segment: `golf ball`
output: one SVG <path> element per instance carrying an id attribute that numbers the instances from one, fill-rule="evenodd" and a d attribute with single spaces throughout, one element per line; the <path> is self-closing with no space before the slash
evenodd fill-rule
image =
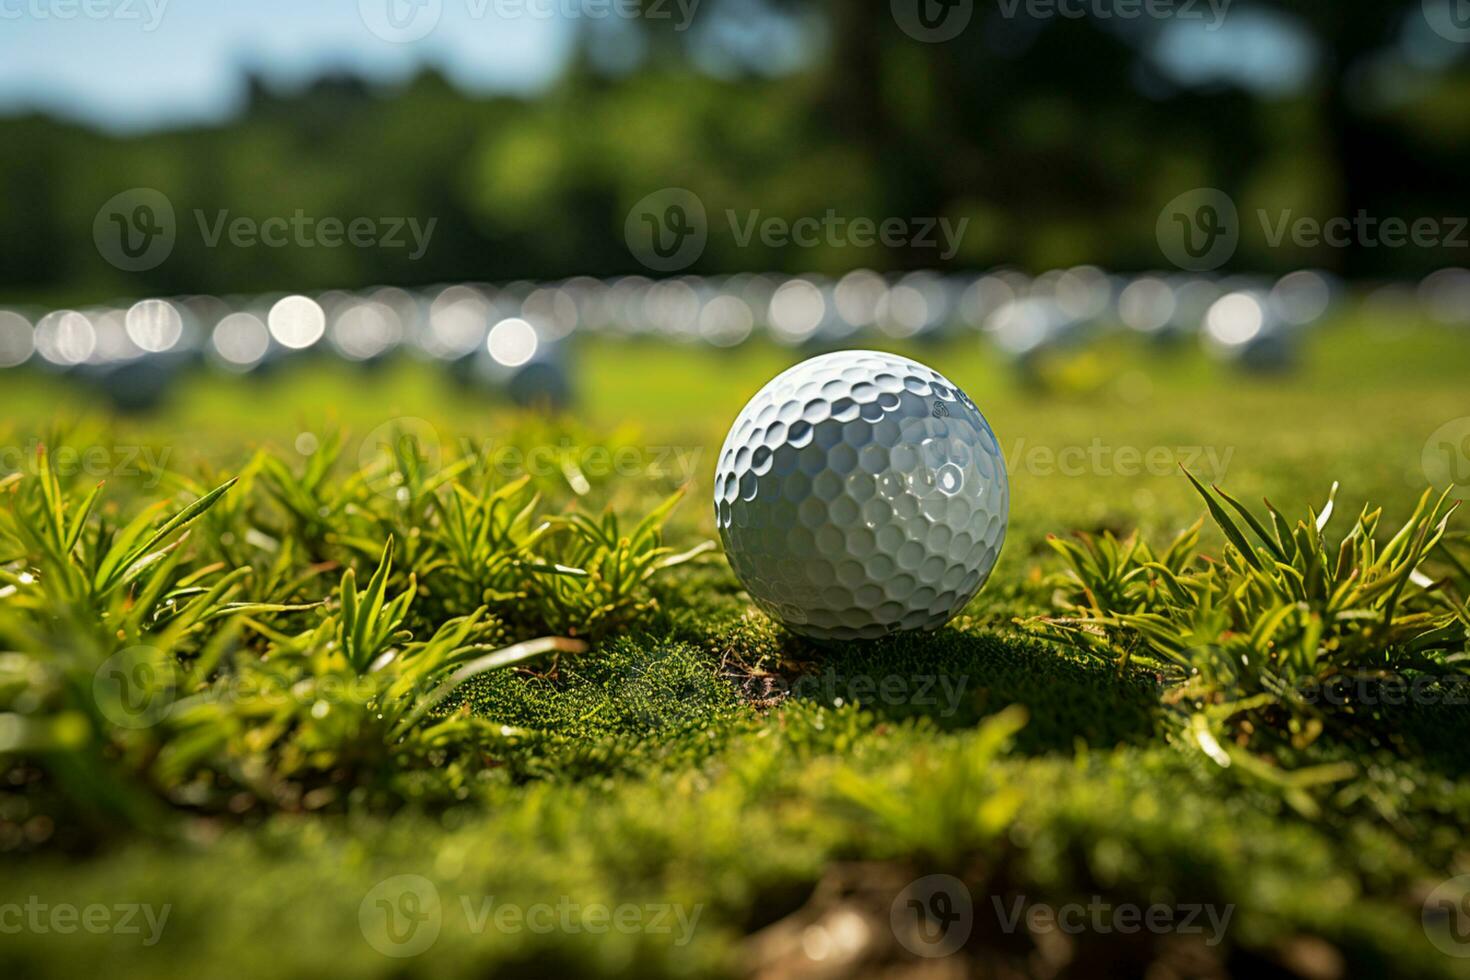
<path id="1" fill-rule="evenodd" d="M 841 351 L 811 358 L 778 375 L 750 400 L 733 423 L 718 459 L 715 488 L 716 520 L 728 561 L 758 607 L 794 631 L 821 640 L 871 639 L 897 630 L 936 629 L 951 618 L 975 595 L 995 565 L 1007 526 L 1009 492 L 1003 457 L 994 433 L 971 399 L 938 372 L 904 357 L 872 351 Z"/>

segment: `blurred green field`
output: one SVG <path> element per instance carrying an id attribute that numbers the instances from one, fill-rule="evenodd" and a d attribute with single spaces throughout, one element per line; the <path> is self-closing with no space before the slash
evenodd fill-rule
<path id="1" fill-rule="evenodd" d="M 654 604 L 579 656 L 478 677 L 445 706 L 529 732 L 473 764 L 427 765 L 394 804 L 344 790 L 321 808 L 286 798 L 213 810 L 176 794 L 157 827 L 129 827 L 57 804 L 47 790 L 66 757 L 8 747 L 0 767 L 0 848 L 8 852 L 0 903 L 143 903 L 172 910 L 152 945 L 137 935 L 25 932 L 0 941 L 0 962 L 10 976 L 186 976 L 229 963 L 234 976 L 480 976 L 496 974 L 836 976 L 862 969 L 918 974 L 926 963 L 985 975 L 1178 976 L 1268 971 L 1284 976 L 1460 976 L 1463 963 L 1434 946 L 1420 919 L 1426 896 L 1470 866 L 1461 830 L 1470 805 L 1470 708 L 1463 699 L 1375 708 L 1275 759 L 1286 768 L 1350 763 L 1353 775 L 1309 788 L 1306 808 L 1275 784 L 1214 763 L 1160 720 L 1161 678 L 1143 666 L 1124 669 L 1025 632 L 1016 620 L 1049 612 L 1047 535 L 1136 528 L 1161 543 L 1204 513 L 1179 464 L 1250 502 L 1264 495 L 1294 518 L 1319 505 L 1340 480 L 1339 522 L 1372 499 L 1395 529 L 1427 485 L 1425 443 L 1442 424 L 1465 415 L 1470 334 L 1353 310 L 1314 330 L 1294 370 L 1251 375 L 1185 345 L 1160 349 L 1121 335 L 1057 356 L 1027 380 L 972 338 L 889 347 L 932 365 L 965 388 L 990 419 L 1007 453 L 1012 484 L 1011 527 L 999 567 L 965 615 L 939 633 L 825 650 L 798 641 L 753 611 L 717 551 L 672 570 L 649 586 Z M 305 356 L 262 378 L 189 378 L 159 415 L 113 419 L 58 377 L 5 375 L 3 444 L 27 448 L 66 420 L 73 445 L 151 447 L 168 468 L 216 484 L 264 447 L 297 471 L 340 429 L 347 475 L 381 426 L 412 417 L 443 447 L 553 449 L 533 480 L 553 511 L 573 504 L 635 516 L 693 477 L 669 524 L 668 543 L 680 551 L 714 535 L 708 488 L 725 428 L 748 396 L 800 354 L 760 341 L 723 353 L 642 340 L 579 337 L 570 352 L 578 399 L 562 419 L 534 417 L 410 361 L 363 369 Z M 1029 906 L 1093 901 L 1230 910 L 1221 932 L 1005 929 L 1000 912 L 1019 897 Z M 960 878 L 973 898 L 974 930 L 956 958 L 927 961 L 904 950 L 889 913 L 909 882 L 940 872 Z M 667 929 L 509 928 L 486 908 L 674 906 Z M 420 876 L 437 898 L 428 946 L 386 944 L 368 920 L 403 896 L 401 875 Z M 146 471 L 112 478 L 108 494 L 124 511 L 175 486 Z M 323 553 L 367 579 L 374 555 L 328 535 Z M 630 450 L 626 472 L 587 473 L 590 447 Z M 0 615 L 0 638 L 22 643 L 20 620 Z M 885 698 L 871 684 L 898 677 L 903 691 Z M 395 534 L 391 520 L 358 514 L 353 520 Z M 153 772 L 118 748 L 120 767 Z M 245 511 L 272 506 L 258 487 Z M 258 772 L 227 774 L 248 787 Z"/>
<path id="2" fill-rule="evenodd" d="M 1030 510 L 1056 518 L 1058 493 L 1090 501 L 1071 521 L 1094 521 L 1118 508 L 1145 523 L 1152 509 L 1138 490 L 1170 497 L 1180 488 L 1169 467 L 1114 458 L 1119 449 L 1192 448 L 1192 455 L 1247 495 L 1267 490 L 1306 502 L 1340 478 L 1348 492 L 1394 503 L 1413 498 L 1426 482 L 1420 455 L 1432 431 L 1464 413 L 1462 368 L 1470 352 L 1470 334 L 1405 316 L 1402 321 L 1359 309 L 1340 314 L 1306 337 L 1292 370 L 1254 374 L 1205 356 L 1190 340 L 1162 346 L 1115 334 L 1075 351 L 1059 351 L 1042 368 L 1038 386 L 970 335 L 928 343 L 882 343 L 877 346 L 933 364 L 972 394 L 1005 445 L 1017 491 L 1014 517 L 1025 519 Z M 323 356 L 300 356 L 263 375 L 243 378 L 203 369 L 183 378 L 161 414 L 111 419 L 102 397 L 59 377 L 13 371 L 5 376 L 7 443 L 20 445 L 62 422 L 91 421 L 117 443 L 146 443 L 168 449 L 173 466 L 201 457 L 222 462 L 260 444 L 294 450 L 297 435 L 341 427 L 358 440 L 396 417 L 426 420 L 442 441 L 466 438 L 490 444 L 519 414 L 484 389 L 447 380 L 440 366 L 404 359 L 365 368 Z M 702 454 L 695 472 L 705 489 L 729 420 L 766 380 L 816 349 L 797 351 L 762 340 L 724 351 L 652 340 L 578 336 L 569 355 L 577 399 L 561 421 L 589 436 L 610 434 Z"/>

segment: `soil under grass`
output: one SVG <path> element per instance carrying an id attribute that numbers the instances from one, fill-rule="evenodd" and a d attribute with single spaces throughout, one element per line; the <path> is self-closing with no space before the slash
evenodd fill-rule
<path id="1" fill-rule="evenodd" d="M 57 800 L 66 753 L 16 752 L 0 757 L 0 847 L 7 851 L 0 895 L 0 963 L 8 976 L 231 976 L 737 975 L 843 975 L 858 970 L 1036 975 L 1463 976 L 1464 963 L 1433 944 L 1423 918 L 1431 892 L 1470 869 L 1463 833 L 1470 797 L 1470 686 L 1370 708 L 1272 760 L 1290 768 L 1350 762 L 1353 775 L 1311 789 L 1308 813 L 1273 785 L 1221 764 L 1180 737 L 1161 674 L 1144 662 L 1125 666 L 1032 635 L 1017 622 L 1051 611 L 1047 533 L 1138 529 L 1164 541 L 1204 511 L 1175 462 L 1190 453 L 1193 472 L 1298 514 L 1340 480 L 1343 515 L 1370 499 L 1405 518 L 1424 484 L 1424 440 L 1444 422 L 1463 414 L 1469 336 L 1348 317 L 1322 326 L 1295 373 L 1247 377 L 1188 352 L 1113 342 L 1051 364 L 1040 388 L 1019 381 L 965 340 L 906 352 L 946 370 L 986 410 L 1012 460 L 1013 516 L 1005 551 L 989 585 L 956 622 L 935 633 L 822 649 L 794 638 L 752 610 L 717 551 L 655 577 L 643 607 L 581 652 L 477 676 L 434 709 L 434 719 L 481 718 L 506 727 L 503 740 L 472 760 L 429 753 L 385 795 L 359 770 L 293 798 L 207 807 L 161 792 L 156 822 L 134 825 Z M 332 402 L 354 439 L 392 415 L 421 417 L 478 445 L 632 446 L 657 472 L 594 478 L 586 500 L 637 520 L 681 480 L 672 446 L 698 460 L 695 488 L 672 516 L 667 542 L 678 552 L 712 535 L 706 490 L 725 419 L 792 354 L 758 344 L 729 354 L 606 342 L 580 350 L 582 423 L 536 423 L 439 386 L 416 366 L 385 367 L 363 404 L 362 377 L 328 364 L 269 380 L 187 386 L 164 416 L 110 422 L 85 442 L 167 447 L 169 469 L 229 477 L 262 445 L 299 470 L 328 427 L 319 405 Z M 913 882 L 950 874 L 968 895 L 967 938 L 944 960 L 900 924 Z M 9 443 L 47 437 L 55 379 L 17 381 Z M 51 909 L 97 905 L 168 910 L 155 930 L 136 912 L 138 932 L 56 926 Z M 143 473 L 111 481 L 120 512 L 168 492 Z M 561 470 L 534 478 L 555 508 L 573 497 Z M 522 639 L 514 609 L 499 612 L 504 639 Z M 1050 926 L 1049 913 L 1070 909 L 1079 928 Z M 5 615 L 0 634 L 19 644 L 19 619 Z M 350 550 L 326 528 L 320 548 Z M 919 901 L 946 923 L 953 908 Z M 1168 449 L 1166 466 L 1147 463 L 1152 449 Z"/>

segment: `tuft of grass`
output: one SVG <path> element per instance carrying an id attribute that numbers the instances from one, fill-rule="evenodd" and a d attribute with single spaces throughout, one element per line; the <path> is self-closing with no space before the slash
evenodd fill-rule
<path id="1" fill-rule="evenodd" d="M 0 764 L 15 782 L 48 788 L 47 819 L 59 824 L 166 829 L 179 811 L 217 813 L 354 807 L 374 811 L 415 801 L 439 806 L 466 798 L 479 777 L 543 734 L 450 701 L 460 687 L 486 674 L 512 670 L 536 658 L 584 656 L 591 642 L 636 628 L 657 606 L 652 587 L 659 575 L 704 553 L 708 544 L 677 553 L 662 543 L 662 528 L 679 495 L 657 504 L 625 534 L 611 510 L 593 520 L 574 505 L 557 512 L 525 479 L 501 482 L 470 454 L 433 464 L 412 438 L 401 438 L 356 471 L 340 467 L 344 439 L 330 434 L 299 469 L 263 449 L 235 474 L 209 487 L 180 472 L 161 475 L 167 498 L 128 501 L 133 516 L 104 498 L 102 485 L 81 486 L 62 478 L 43 448 L 32 473 L 7 476 L 0 491 L 0 715 Z"/>
<path id="2" fill-rule="evenodd" d="M 665 519 L 684 494 L 682 490 L 662 501 L 629 532 L 623 535 L 618 515 L 609 508 L 598 521 L 578 512 L 555 518 L 546 525 L 548 539 L 560 543 L 562 559 L 556 562 L 530 562 L 525 567 L 530 573 L 525 593 L 555 629 L 597 637 L 648 611 L 652 603 L 646 587 L 657 574 L 688 562 L 715 548 L 713 541 L 704 541 L 679 554 L 661 543 L 661 530 Z"/>
<path id="3" fill-rule="evenodd" d="M 1121 671 L 1135 661 L 1156 670 L 1167 683 L 1163 698 L 1178 721 L 1180 737 L 1223 767 L 1231 766 L 1283 787 L 1295 806 L 1315 811 L 1307 790 L 1346 778 L 1355 770 L 1346 762 L 1307 768 L 1288 774 L 1244 750 L 1270 736 L 1298 750 L 1317 740 L 1328 723 L 1352 723 L 1352 705 L 1336 706 L 1323 694 L 1342 678 L 1461 677 L 1470 666 L 1466 651 L 1467 608 L 1450 579 L 1427 575 L 1456 506 L 1426 490 L 1409 518 L 1385 542 L 1378 539 L 1382 510 L 1365 506 L 1345 533 L 1334 538 L 1327 529 L 1336 507 L 1336 483 L 1321 510 L 1293 523 L 1267 501 L 1264 518 L 1218 487 L 1207 487 L 1186 473 L 1227 543 L 1218 558 L 1200 550 L 1202 518 L 1157 552 L 1135 534 L 1120 539 L 1111 534 L 1048 539 L 1066 566 L 1050 579 L 1059 613 L 1027 621 L 1038 632 L 1114 662 Z"/>

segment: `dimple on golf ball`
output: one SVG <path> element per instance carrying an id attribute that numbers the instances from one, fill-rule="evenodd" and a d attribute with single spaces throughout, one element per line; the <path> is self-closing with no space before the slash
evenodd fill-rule
<path id="1" fill-rule="evenodd" d="M 792 630 L 818 640 L 866 639 L 901 630 L 936 629 L 955 615 L 980 589 L 998 558 L 1007 525 L 1009 494 L 1003 456 L 994 433 L 970 397 L 936 371 L 901 356 L 871 351 L 843 351 L 812 357 L 777 376 L 753 397 L 734 422 L 718 458 L 715 487 L 716 520 L 726 556 L 756 605 Z"/>

